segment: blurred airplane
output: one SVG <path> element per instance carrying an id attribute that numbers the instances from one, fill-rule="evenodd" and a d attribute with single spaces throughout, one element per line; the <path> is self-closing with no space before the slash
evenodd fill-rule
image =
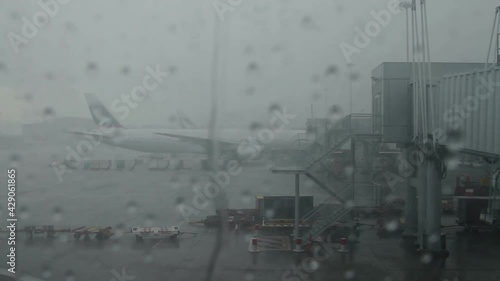
<path id="1" fill-rule="evenodd" d="M 183 129 L 143 129 L 125 128 L 101 102 L 93 94 L 84 94 L 94 121 L 98 129 L 91 132 L 70 131 L 70 133 L 86 136 L 112 146 L 148 153 L 192 153 L 205 154 L 209 153 L 212 142 L 209 137 L 209 129 L 198 129 L 186 127 L 195 127 L 194 123 L 184 114 L 178 112 Z M 288 145 L 298 134 L 305 134 L 304 130 L 284 130 L 286 123 L 281 123 L 283 118 L 272 118 L 276 131 L 267 128 L 252 130 L 222 130 L 216 139 L 218 143 L 223 156 L 235 157 L 239 160 L 250 160 L 259 158 L 262 152 L 276 147 Z"/>

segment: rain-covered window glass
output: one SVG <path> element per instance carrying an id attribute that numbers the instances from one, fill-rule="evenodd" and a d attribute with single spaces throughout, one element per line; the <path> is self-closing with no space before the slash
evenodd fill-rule
<path id="1" fill-rule="evenodd" d="M 500 280 L 500 155 L 500 35 L 499 1 L 438 0 L 270 0 L 60 0 L 0 1 L 0 280 L 108 280 L 112 281 L 153 280 L 379 280 L 383 281 L 416 280 L 455 281 Z"/>

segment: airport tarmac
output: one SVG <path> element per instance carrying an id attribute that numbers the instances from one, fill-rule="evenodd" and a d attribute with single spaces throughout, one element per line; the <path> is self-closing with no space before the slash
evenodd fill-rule
<path id="1" fill-rule="evenodd" d="M 192 188 L 208 179 L 209 175 L 204 170 L 155 171 L 139 168 L 132 171 L 99 171 L 77 170 L 65 174 L 62 181 L 58 180 L 48 162 L 64 156 L 64 148 L 31 146 L 17 152 L 1 151 L 2 159 L 18 158 L 18 182 L 17 207 L 20 226 L 47 224 L 58 226 L 111 226 L 119 232 L 107 241 L 75 241 L 71 234 L 57 234 L 53 240 L 37 236 L 30 242 L 24 233 L 18 233 L 17 262 L 18 272 L 49 280 L 205 280 L 217 236 L 217 229 L 187 224 L 177 208 L 179 202 L 190 204 L 195 195 Z M 379 239 L 375 229 L 369 226 L 362 226 L 357 243 L 351 243 L 351 253 L 342 254 L 337 251 L 339 244 L 317 246 L 327 250 L 325 257 L 288 251 L 286 240 L 280 240 L 276 248 L 251 254 L 248 250 L 252 233 L 243 229 L 239 235 L 230 230 L 224 234 L 213 280 L 413 280 L 486 281 L 500 280 L 500 250 L 498 233 L 463 234 L 460 228 L 445 228 L 450 256 L 445 262 L 431 259 L 429 255 L 419 255 L 402 244 L 398 235 Z M 225 190 L 229 208 L 253 208 L 255 195 L 293 195 L 294 176 L 269 173 L 269 163 L 260 161 L 242 167 L 242 172 L 230 178 L 230 182 Z M 164 225 L 180 225 L 182 230 L 197 233 L 196 235 L 184 234 L 176 241 L 169 240 L 136 242 L 132 235 L 123 233 L 134 226 Z M 313 195 L 316 203 L 321 202 L 328 195 L 302 178 L 301 195 Z M 101 146 L 92 154 L 98 157 L 114 157 L 115 150 Z M 196 215 L 200 219 L 214 214 L 214 205 L 210 204 Z M 1 234 L 0 253 L 7 253 L 5 234 Z M 6 221 L 5 202 L 1 202 L 0 220 Z M 444 217 L 443 224 L 453 224 L 453 217 Z M 364 223 L 373 224 L 375 219 L 362 219 Z M 2 170 L 6 171 L 8 162 L 2 161 Z M 121 156 L 128 156 L 126 151 L 119 150 Z M 6 256 L 2 254 L 1 262 L 5 264 Z M 0 175 L 3 182 L 6 175 Z"/>

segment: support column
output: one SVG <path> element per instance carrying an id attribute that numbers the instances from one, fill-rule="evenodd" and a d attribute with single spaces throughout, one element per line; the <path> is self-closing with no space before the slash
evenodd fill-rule
<path id="1" fill-rule="evenodd" d="M 418 216 L 417 187 L 415 187 L 415 183 L 412 179 L 413 175 L 409 174 L 410 177 L 406 180 L 406 189 L 405 212 L 405 229 L 403 235 L 407 237 L 414 237 L 416 238 L 418 230 L 418 225 L 417 227 L 418 220 Z M 409 159 L 409 150 L 407 147 L 404 151 L 404 155 L 405 159 Z"/>
<path id="2" fill-rule="evenodd" d="M 440 239 L 441 229 L 441 181 L 442 179 L 439 167 L 440 163 L 434 158 L 429 161 L 427 169 L 427 179 L 426 202 L 426 217 L 427 243 L 427 249 L 431 251 L 441 251 L 441 243 Z"/>
<path id="3" fill-rule="evenodd" d="M 425 225 L 426 217 L 426 199 L 427 173 L 427 169 L 428 163 L 426 159 L 421 165 L 417 167 L 417 184 L 418 206 L 418 243 L 420 248 L 423 249 L 425 244 L 424 237 L 427 233 L 425 228 L 426 224 Z"/>
<path id="4" fill-rule="evenodd" d="M 294 240 L 296 241 L 299 237 L 299 197 L 299 186 L 300 174 L 296 173 L 298 174 L 295 174 L 295 215 L 294 234 Z"/>
<path id="5" fill-rule="evenodd" d="M 418 204 L 417 197 L 417 188 L 408 184 L 406 190 L 405 214 L 405 227 L 404 236 L 417 236 L 418 211 L 417 204 Z"/>

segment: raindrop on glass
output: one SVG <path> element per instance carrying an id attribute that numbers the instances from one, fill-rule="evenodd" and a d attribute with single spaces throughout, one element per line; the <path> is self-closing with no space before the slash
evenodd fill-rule
<path id="1" fill-rule="evenodd" d="M 345 279 L 349 279 L 349 280 L 354 278 L 355 276 L 355 271 L 353 270 L 347 270 L 344 274 Z"/>
<path id="2" fill-rule="evenodd" d="M 20 206 L 19 213 L 20 219 L 25 220 L 29 219 L 30 218 L 30 214 L 27 208 L 23 206 L 21 208 Z"/>
<path id="3" fill-rule="evenodd" d="M 242 196 L 241 200 L 243 204 L 247 205 L 251 203 L 251 198 L 252 200 L 251 193 L 247 190 L 246 190 L 242 192 Z"/>
<path id="4" fill-rule="evenodd" d="M 53 221 L 57 222 L 61 221 L 63 216 L 62 209 L 59 207 L 55 207 L 57 208 L 54 208 L 52 217 L 53 219 Z"/>
<path id="5" fill-rule="evenodd" d="M 397 221 L 393 220 L 392 220 L 388 222 L 387 222 L 384 227 L 386 231 L 391 232 L 393 232 L 397 230 L 398 226 L 398 225 Z"/>
<path id="6" fill-rule="evenodd" d="M 51 269 L 49 265 L 45 265 L 43 266 L 42 267 L 42 277 L 45 279 L 50 279 L 50 278 L 52 275 Z"/>
<path id="7" fill-rule="evenodd" d="M 325 75 L 333 75 L 337 73 L 338 71 L 338 67 L 335 65 L 330 65 L 330 67 L 329 65 L 325 71 Z"/>
<path id="8" fill-rule="evenodd" d="M 129 215 L 133 215 L 137 213 L 137 209 L 138 209 L 137 205 L 135 201 L 130 201 L 129 203 L 128 201 L 126 208 Z"/>
<path id="9" fill-rule="evenodd" d="M 425 264 L 429 264 L 432 260 L 432 255 L 430 253 L 426 253 L 422 255 L 421 258 L 421 262 Z"/>
<path id="10" fill-rule="evenodd" d="M 65 273 L 65 281 L 74 281 L 76 280 L 74 272 L 71 270 L 67 270 Z"/>
<path id="11" fill-rule="evenodd" d="M 274 217 L 275 213 L 273 209 L 267 209 L 265 212 L 265 217 L 269 219 L 272 219 Z"/>

